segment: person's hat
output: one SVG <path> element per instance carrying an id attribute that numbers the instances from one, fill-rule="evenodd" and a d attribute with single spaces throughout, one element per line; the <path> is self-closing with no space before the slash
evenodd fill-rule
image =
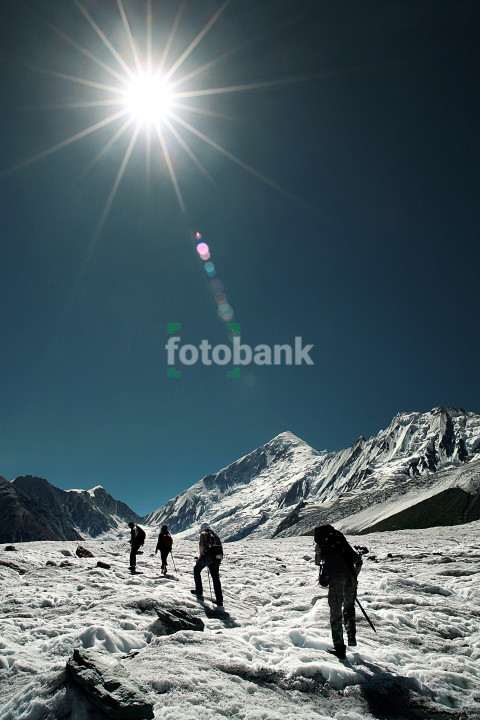
<path id="1" fill-rule="evenodd" d="M 205 522 L 203 522 L 200 529 L 201 531 L 202 532 L 208 529 L 209 528 L 209 524 Z"/>

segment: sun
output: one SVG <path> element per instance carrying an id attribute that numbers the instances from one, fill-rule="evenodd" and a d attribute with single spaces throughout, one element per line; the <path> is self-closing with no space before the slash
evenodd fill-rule
<path id="1" fill-rule="evenodd" d="M 173 97 L 172 90 L 169 86 L 167 81 L 158 74 L 150 72 L 139 72 L 128 84 L 126 88 L 124 104 L 129 114 L 140 123 L 148 126 L 165 120 L 168 116 L 173 106 Z"/>
<path id="2" fill-rule="evenodd" d="M 47 20 L 51 30 L 88 60 L 83 75 L 70 75 L 64 72 L 29 64 L 30 69 L 82 88 L 87 95 L 85 99 L 53 106 L 64 109 L 92 109 L 92 122 L 79 131 L 7 169 L 0 176 L 8 175 L 98 132 L 110 134 L 83 174 L 89 172 L 114 145 L 123 147 L 119 154 L 119 165 L 94 234 L 95 243 L 109 213 L 136 146 L 143 134 L 146 141 L 146 175 L 148 179 L 154 159 L 160 158 L 162 171 L 169 177 L 181 211 L 187 212 L 181 186 L 184 178 L 177 176 L 177 168 L 184 164 L 181 157 L 186 155 L 200 173 L 214 186 L 214 180 L 197 150 L 202 144 L 232 162 L 274 190 L 294 200 L 293 196 L 272 180 L 241 159 L 214 139 L 214 123 L 229 120 L 227 116 L 202 105 L 202 100 L 210 97 L 254 90 L 297 82 L 306 78 L 294 78 L 234 85 L 211 86 L 208 80 L 211 69 L 217 69 L 227 57 L 236 53 L 242 46 L 231 48 L 224 53 L 196 63 L 194 53 L 199 45 L 207 46 L 204 39 L 233 0 L 224 0 L 190 41 L 174 50 L 184 7 L 181 3 L 167 37 L 158 42 L 154 33 L 153 0 L 145 0 L 145 25 L 139 30 L 132 26 L 125 8 L 129 0 L 117 0 L 119 27 L 123 29 L 123 43 L 117 27 L 117 32 L 109 34 L 101 28 L 81 0 L 72 0 L 93 32 L 92 42 L 85 46 Z"/>

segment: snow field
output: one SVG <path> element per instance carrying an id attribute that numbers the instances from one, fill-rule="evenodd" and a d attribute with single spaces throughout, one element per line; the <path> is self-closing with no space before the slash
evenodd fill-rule
<path id="1" fill-rule="evenodd" d="M 75 647 L 93 648 L 116 656 L 133 677 L 149 689 L 155 701 L 155 717 L 164 720 L 217 720 L 234 717 L 243 720 L 300 720 L 379 718 L 386 703 L 393 717 L 406 718 L 419 708 L 425 716 L 469 720 L 480 719 L 480 586 L 477 571 L 480 554 L 479 522 L 457 527 L 383 533 L 348 540 L 370 548 L 359 579 L 359 598 L 378 631 L 375 635 L 357 608 L 358 647 L 348 649 L 344 663 L 324 652 L 331 644 L 326 591 L 318 585 L 311 538 L 242 541 L 226 544 L 221 576 L 225 594 L 225 612 L 220 614 L 208 600 L 201 604 L 190 593 L 196 543 L 178 540 L 174 546 L 175 572 L 170 561 L 167 577 L 160 576 L 160 557 L 153 554 L 157 532 L 148 531 L 144 554 L 138 556 L 138 576 L 128 573 L 128 528 L 123 542 L 87 542 L 95 558 L 76 558 L 76 543 L 18 543 L 16 553 L 0 549 L 0 720 L 104 719 L 66 677 L 64 668 Z M 178 607 L 204 619 L 206 631 L 156 635 L 156 607 Z M 203 574 L 205 596 L 211 594 L 206 570 Z M 111 565 L 110 570 L 96 567 L 98 559 Z"/>

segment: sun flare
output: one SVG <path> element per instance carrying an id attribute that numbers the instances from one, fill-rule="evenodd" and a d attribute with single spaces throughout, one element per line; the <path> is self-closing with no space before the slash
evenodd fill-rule
<path id="1" fill-rule="evenodd" d="M 125 106 L 131 116 L 139 122 L 146 125 L 153 124 L 167 118 L 172 106 L 172 92 L 167 83 L 160 75 L 152 73 L 145 73 L 141 72 L 133 78 L 126 88 L 125 97 Z"/>
<path id="2" fill-rule="evenodd" d="M 153 0 L 145 0 L 145 26 L 139 30 L 132 27 L 125 8 L 126 0 L 116 0 L 124 39 L 123 44 L 114 33 L 111 37 L 96 22 L 81 0 L 72 0 L 95 35 L 90 46 L 83 45 L 51 22 L 46 23 L 54 33 L 89 61 L 84 74 L 74 75 L 36 65 L 27 66 L 33 71 L 70 83 L 92 96 L 53 106 L 64 109 L 91 108 L 93 121 L 81 130 L 7 169 L 3 174 L 10 174 L 96 133 L 110 128 L 111 134 L 86 169 L 85 174 L 115 145 L 121 148 L 119 166 L 95 232 L 97 238 L 109 213 L 138 141 L 143 137 L 146 143 L 146 169 L 148 178 L 154 161 L 161 161 L 165 174 L 169 177 L 181 211 L 187 211 L 177 170 L 181 165 L 181 155 L 185 153 L 208 182 L 215 184 L 198 150 L 204 144 L 273 189 L 293 199 L 291 195 L 272 180 L 245 162 L 214 139 L 214 123 L 229 117 L 201 104 L 204 98 L 298 82 L 299 78 L 231 85 L 211 86 L 208 80 L 209 73 L 243 46 L 233 47 L 224 53 L 195 65 L 194 52 L 233 0 L 224 0 L 192 39 L 175 53 L 172 49 L 179 32 L 183 11 L 183 3 L 179 8 L 166 40 L 158 44 L 154 36 Z M 155 56 L 154 48 L 161 50 L 159 56 Z"/>

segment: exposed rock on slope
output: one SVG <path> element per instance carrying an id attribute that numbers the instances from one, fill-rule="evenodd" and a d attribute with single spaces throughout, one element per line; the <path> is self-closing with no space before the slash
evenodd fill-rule
<path id="1" fill-rule="evenodd" d="M 5 479 L 0 476 L 0 542 L 24 542 L 38 540 L 78 540 L 82 538 L 77 531 L 62 518 L 57 517 L 48 511 L 40 504 L 23 492 L 20 487 L 16 487 Z"/>
<path id="2" fill-rule="evenodd" d="M 74 649 L 73 657 L 67 662 L 67 668 L 71 677 L 83 690 L 94 705 L 108 717 L 118 720 L 149 720 L 154 717 L 153 706 L 153 699 L 149 695 L 147 690 L 141 686 L 111 654 L 91 649 Z"/>
<path id="3" fill-rule="evenodd" d="M 142 519 L 122 502 L 117 501 L 100 486 L 89 491 L 77 490 L 64 491 L 52 485 L 45 479 L 29 476 L 17 477 L 12 483 L 0 477 L 0 542 L 15 542 L 39 540 L 81 540 L 86 536 L 94 538 L 106 532 L 120 530 L 125 533 L 125 524 L 130 521 L 138 522 Z"/>
<path id="4" fill-rule="evenodd" d="M 97 487 L 90 491 L 78 490 L 71 490 L 65 491 L 57 488 L 44 479 L 30 476 L 23 476 L 15 479 L 12 484 L 21 490 L 47 511 L 59 519 L 59 522 L 78 528 L 79 532 L 93 538 L 124 525 L 131 520 L 137 522 L 142 519 L 123 503 L 117 501 L 101 487 Z"/>

